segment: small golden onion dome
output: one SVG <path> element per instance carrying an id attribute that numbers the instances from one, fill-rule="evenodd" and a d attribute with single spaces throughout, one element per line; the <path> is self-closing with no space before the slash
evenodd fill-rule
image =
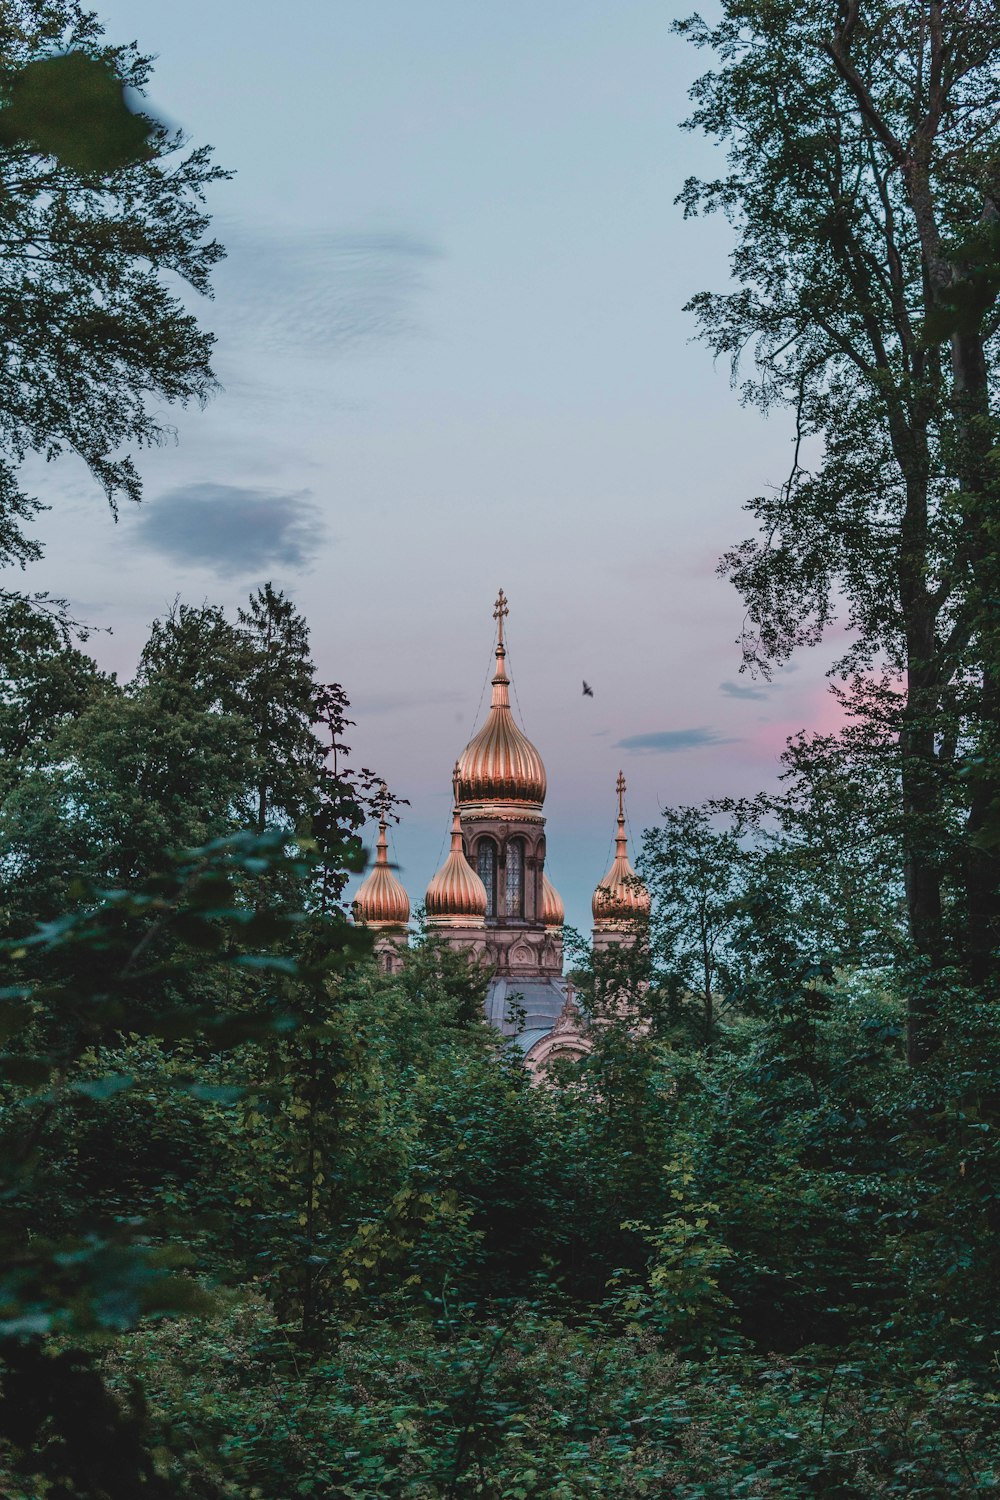
<path id="1" fill-rule="evenodd" d="M 450 853 L 444 864 L 429 884 L 425 898 L 428 921 L 431 926 L 479 927 L 484 925 L 488 901 L 486 887 L 465 856 L 457 801 L 453 813 Z"/>
<path id="2" fill-rule="evenodd" d="M 624 808 L 625 777 L 620 771 L 617 782 L 618 802 L 618 813 L 614 860 L 609 870 L 594 892 L 591 906 L 596 927 L 615 926 L 625 921 L 648 916 L 650 911 L 650 897 L 646 888 L 635 873 L 628 858 Z"/>
<path id="3" fill-rule="evenodd" d="M 379 822 L 379 834 L 376 846 L 376 862 L 357 892 L 352 905 L 355 920 L 370 928 L 392 928 L 407 927 L 410 916 L 410 904 L 405 888 L 389 866 L 387 854 L 386 824 L 384 812 Z"/>
<path id="4" fill-rule="evenodd" d="M 565 919 L 565 913 L 563 901 L 543 871 L 542 884 L 542 909 L 541 913 L 543 922 L 546 927 L 563 927 Z"/>
<path id="5" fill-rule="evenodd" d="M 504 618 L 508 612 L 507 601 L 501 589 L 494 612 L 498 625 L 495 674 L 492 679 L 491 707 L 486 722 L 464 750 L 458 762 L 458 802 L 464 805 L 474 803 L 514 802 L 540 808 L 546 794 L 546 776 L 540 754 L 513 721 L 509 695 L 510 680 L 505 667 Z"/>

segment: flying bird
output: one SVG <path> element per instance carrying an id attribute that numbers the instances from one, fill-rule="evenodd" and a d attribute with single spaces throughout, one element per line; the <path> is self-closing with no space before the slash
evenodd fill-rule
<path id="1" fill-rule="evenodd" d="M 593 688 L 584 680 L 583 680 L 582 689 L 584 696 L 594 697 Z"/>

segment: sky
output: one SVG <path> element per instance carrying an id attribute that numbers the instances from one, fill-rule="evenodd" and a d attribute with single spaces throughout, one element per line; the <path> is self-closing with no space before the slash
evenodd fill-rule
<path id="1" fill-rule="evenodd" d="M 830 720 L 823 652 L 807 652 L 769 685 L 739 675 L 740 598 L 715 571 L 719 553 L 753 531 L 742 505 L 782 481 L 790 464 L 790 422 L 742 408 L 725 369 L 697 342 L 685 301 L 702 289 L 726 289 L 731 233 L 720 219 L 685 221 L 673 201 L 686 177 L 722 170 L 719 148 L 681 129 L 690 83 L 708 63 L 669 28 L 689 7 L 656 0 L 287 0 L 279 7 L 256 0 L 93 0 L 111 36 L 158 55 L 150 102 L 236 174 L 212 193 L 213 226 L 229 252 L 198 315 L 216 334 L 220 391 L 207 408 L 176 415 L 177 440 L 141 457 L 146 499 L 114 521 L 93 481 L 73 459 L 31 470 L 52 510 L 37 529 L 47 553 L 23 583 L 69 596 L 82 617 L 113 632 L 90 639 L 101 663 L 128 678 L 151 621 L 179 598 L 236 606 L 265 578 L 290 592 L 309 620 L 320 679 L 342 682 L 352 702 L 352 761 L 377 769 L 409 804 L 392 836 L 393 857 L 415 903 L 446 852 L 451 768 L 488 705 L 496 590 L 504 588 L 516 714 L 547 765 L 547 869 L 576 928 L 590 928 L 589 897 L 611 860 L 617 771 L 624 768 L 632 836 L 656 821 L 662 806 L 772 786 L 786 736 Z"/>

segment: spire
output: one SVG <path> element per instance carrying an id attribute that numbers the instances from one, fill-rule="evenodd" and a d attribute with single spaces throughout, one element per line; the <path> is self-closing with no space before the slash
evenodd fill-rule
<path id="1" fill-rule="evenodd" d="M 379 818 L 378 826 L 379 830 L 378 838 L 376 842 L 376 865 L 388 866 L 388 848 L 386 834 L 387 829 L 386 812 L 388 797 L 387 785 L 383 780 L 378 798 Z"/>
<path id="2" fill-rule="evenodd" d="M 386 833 L 387 827 L 388 790 L 383 781 L 378 798 L 379 821 L 375 863 L 358 890 L 353 903 L 354 919 L 372 928 L 405 928 L 409 921 L 409 900 L 404 887 L 389 865 Z"/>
<path id="3" fill-rule="evenodd" d="M 616 786 L 618 797 L 618 806 L 617 829 L 615 842 L 616 846 L 616 859 L 627 859 L 627 838 L 625 826 L 624 795 L 626 788 L 626 783 L 622 769 L 618 775 Z"/>
<path id="4" fill-rule="evenodd" d="M 623 797 L 627 786 L 621 770 L 616 783 L 618 801 L 617 828 L 615 840 L 615 856 L 610 869 L 594 893 L 592 908 L 596 928 L 613 926 L 623 921 L 649 915 L 650 901 L 648 892 L 629 862 Z"/>
<path id="5" fill-rule="evenodd" d="M 504 646 L 504 619 L 509 613 L 508 601 L 501 586 L 498 594 L 493 613 L 493 618 L 498 622 L 498 645 L 501 650 Z"/>
<path id="6" fill-rule="evenodd" d="M 509 679 L 505 665 L 506 650 L 504 640 L 504 621 L 509 612 L 508 601 L 501 587 L 493 611 L 493 617 L 497 624 L 496 665 L 495 675 L 492 679 L 493 690 L 491 704 L 493 708 L 510 708 L 509 692 Z"/>
<path id="7" fill-rule="evenodd" d="M 456 760 L 453 770 L 452 784 L 453 788 L 453 817 L 452 821 L 450 849 L 452 853 L 456 852 L 464 853 L 464 848 L 458 803 L 459 781 L 459 762 Z"/>
<path id="8" fill-rule="evenodd" d="M 544 766 L 536 749 L 514 722 L 509 697 L 510 679 L 506 669 L 505 620 L 509 612 L 508 600 L 501 587 L 494 606 L 493 618 L 497 625 L 496 662 L 490 711 L 482 727 L 469 742 L 458 763 L 458 784 L 456 801 L 464 807 L 474 804 L 516 804 L 540 809 L 544 800 L 546 785 Z"/>

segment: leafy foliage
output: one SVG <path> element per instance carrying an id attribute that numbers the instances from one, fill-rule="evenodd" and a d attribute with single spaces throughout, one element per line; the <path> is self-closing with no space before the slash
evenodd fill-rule
<path id="1" fill-rule="evenodd" d="M 133 47 L 109 46 L 95 17 L 74 0 L 5 0 L 0 16 L 0 314 L 4 345 L 0 382 L 0 559 L 21 564 L 41 555 L 24 529 L 41 504 L 20 487 L 17 471 L 29 451 L 51 460 L 67 450 L 82 458 L 112 504 L 141 497 L 140 476 L 127 448 L 160 443 L 169 432 L 162 415 L 165 406 L 206 400 L 215 383 L 210 364 L 212 342 L 169 284 L 174 276 L 201 295 L 210 293 L 210 273 L 224 252 L 207 234 L 206 191 L 227 174 L 213 164 L 208 147 L 187 150 L 181 133 L 130 109 L 122 91 L 142 97 L 152 64 Z"/>
<path id="2" fill-rule="evenodd" d="M 995 231 L 1000 160 L 998 22 L 992 5 L 855 0 L 833 8 L 822 0 L 726 0 L 714 25 L 694 15 L 675 28 L 716 60 L 693 87 L 690 125 L 725 145 L 728 169 L 713 181 L 688 180 L 680 196 L 686 213 L 724 212 L 736 229 L 732 291 L 699 293 L 690 304 L 706 343 L 731 360 L 735 380 L 749 354 L 754 372 L 742 385 L 744 398 L 765 410 L 784 405 L 795 413 L 795 455 L 785 485 L 748 503 L 759 532 L 728 552 L 721 565 L 747 602 L 744 664 L 762 672 L 823 635 L 841 609 L 851 635 L 839 667 L 847 675 L 889 669 L 884 692 L 868 702 L 872 726 L 894 748 L 910 942 L 931 971 L 959 964 L 978 988 L 995 984 L 1000 943 L 1000 864 L 989 836 L 999 800 L 998 584 L 996 367 L 998 319 Z M 914 1061 L 933 1034 L 934 991 L 924 988 L 925 1011 L 910 1010 L 910 1045 Z"/>
<path id="3" fill-rule="evenodd" d="M 721 838 L 707 814 L 679 811 L 668 819 L 663 883 L 679 902 L 705 885 L 729 926 L 710 985 L 713 1031 L 685 1023 L 693 999 L 675 957 L 690 929 L 667 910 L 610 974 L 576 967 L 591 1017 L 591 1054 L 533 1087 L 516 1050 L 481 1022 L 482 975 L 427 938 L 390 974 L 371 961 L 336 898 L 358 857 L 366 794 L 305 737 L 314 721 L 343 758 L 344 696 L 312 682 L 305 627 L 279 595 L 264 591 L 253 631 L 213 609 L 177 610 L 154 627 L 135 682 L 119 687 L 29 615 L 9 614 L 8 732 L 17 749 L 2 810 L 9 925 L 48 889 L 53 909 L 34 931 L 8 926 L 9 985 L 0 1003 L 0 1158 L 5 1164 L 0 1342 L 0 1471 L 11 1494 L 227 1496 L 246 1493 L 447 1496 L 810 1493 L 831 1473 L 844 1495 L 909 1494 L 993 1482 L 997 1427 L 988 1376 L 997 1347 L 995 1223 L 1000 1183 L 993 1126 L 1000 1076 L 996 1013 L 954 973 L 932 1060 L 915 1072 L 900 1057 L 907 988 L 920 977 L 891 941 L 892 902 L 838 922 L 835 790 L 854 763 L 825 742 L 790 747 L 785 797 L 711 813 L 741 819 Z M 87 816 L 81 874 L 38 883 L 51 830 L 75 828 Z M 241 683 L 255 671 L 286 697 L 255 718 Z M 762 869 L 782 896 L 767 924 L 753 899 Z M 52 751 L 36 701 L 64 704 Z M 34 788 L 72 775 L 72 795 L 47 802 Z M 166 845 L 197 828 L 212 836 L 172 855 Z M 213 758 L 223 740 L 247 753 Z M 321 843 L 309 828 L 326 807 Z"/>

